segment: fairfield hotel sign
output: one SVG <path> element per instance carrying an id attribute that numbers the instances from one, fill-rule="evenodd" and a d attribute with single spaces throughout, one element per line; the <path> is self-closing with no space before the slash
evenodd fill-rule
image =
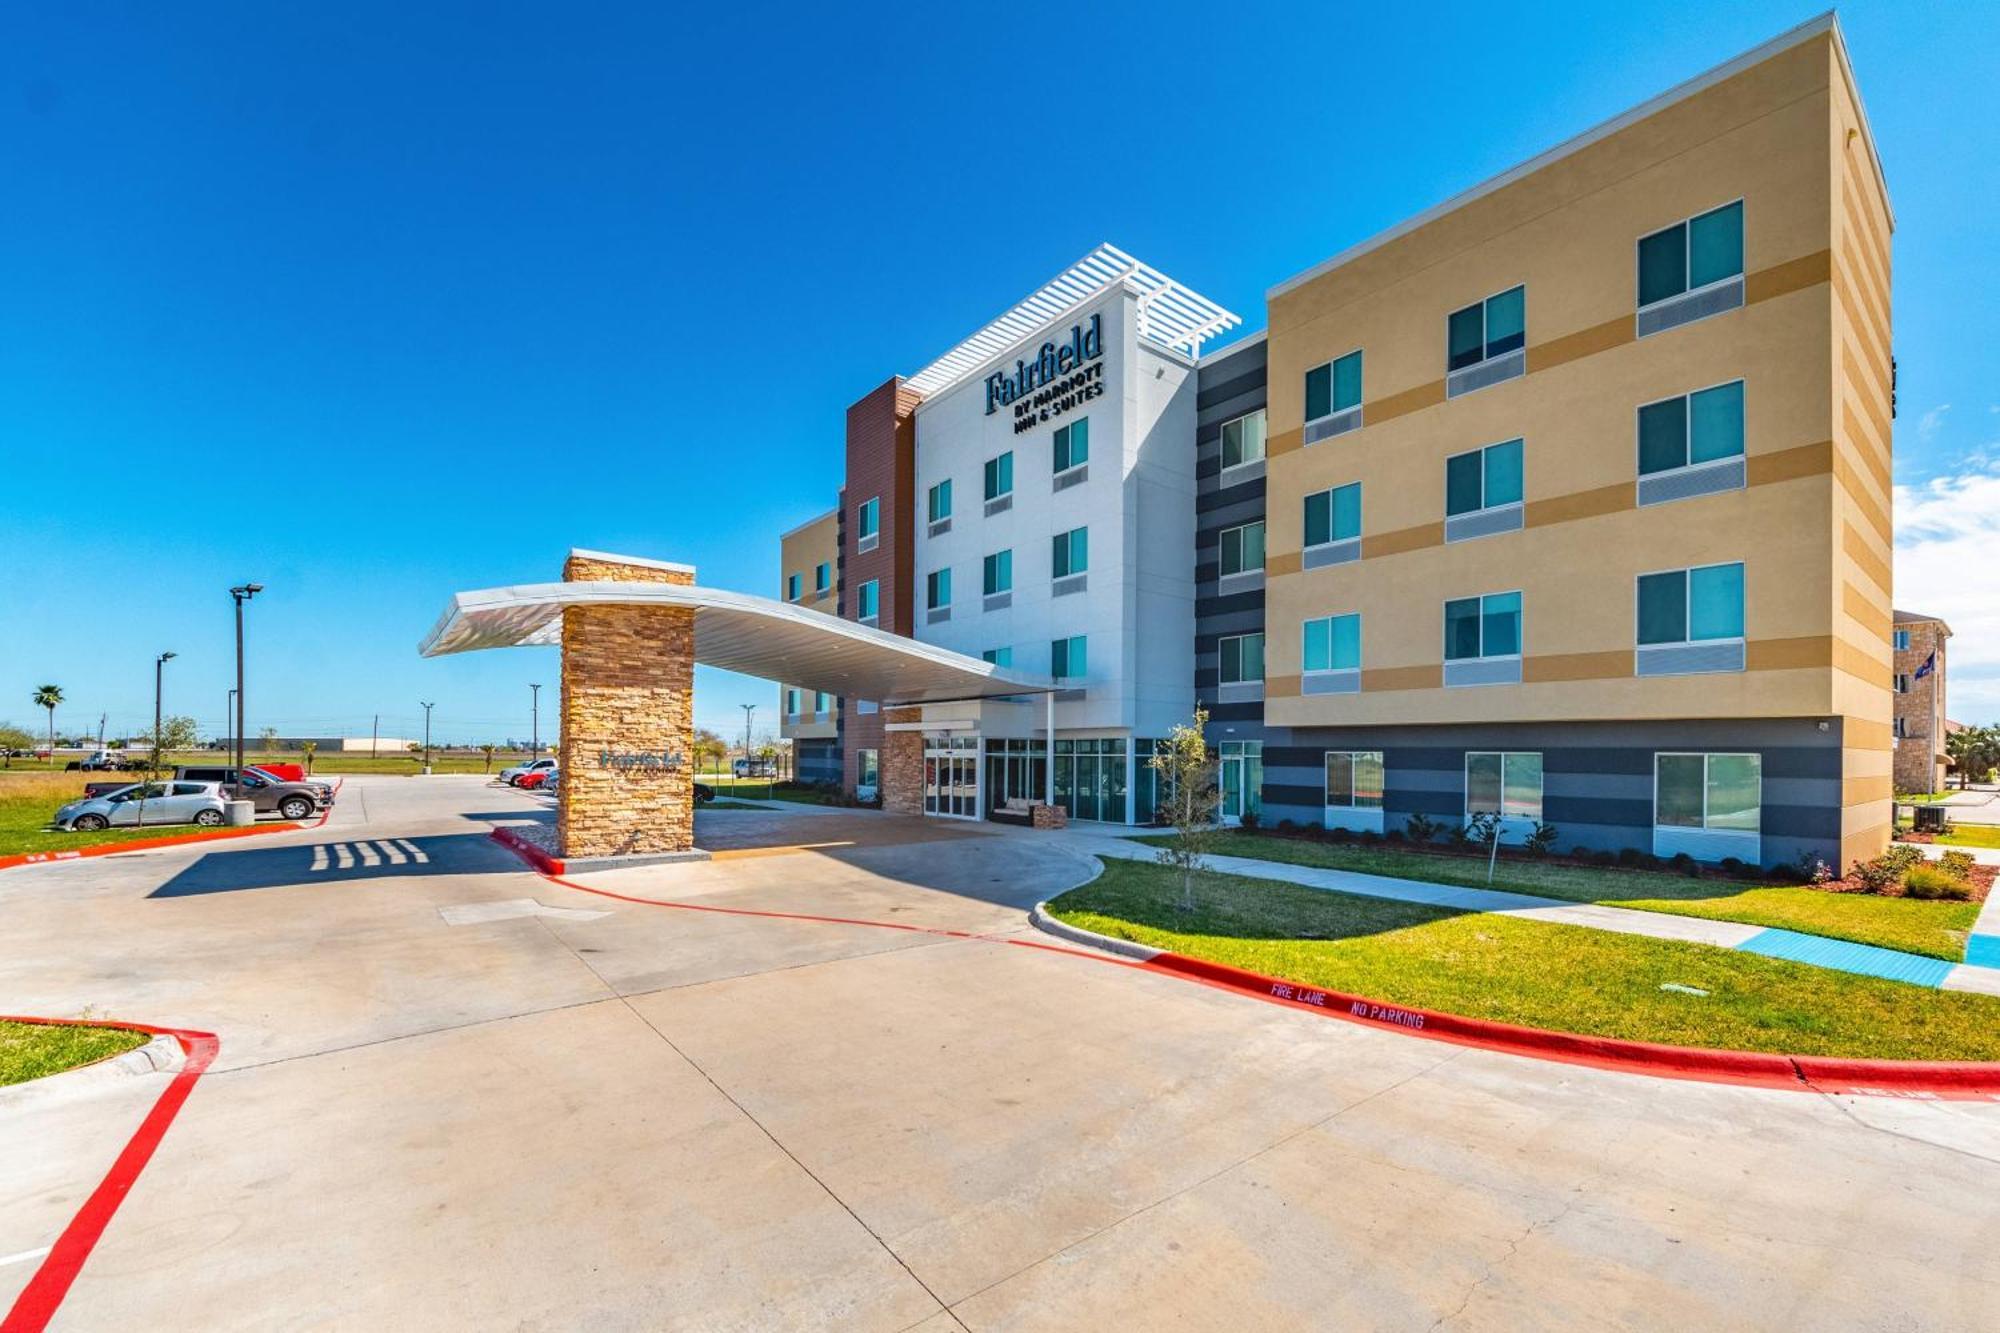
<path id="1" fill-rule="evenodd" d="M 1087 324 L 1073 324 L 1066 341 L 1044 341 L 1033 360 L 1017 359 L 1012 372 L 998 371 L 985 378 L 987 416 L 1006 406 L 1013 408 L 1015 433 L 1021 433 L 1061 415 L 1104 393 L 1103 376 L 1101 314 L 1093 314 Z"/>

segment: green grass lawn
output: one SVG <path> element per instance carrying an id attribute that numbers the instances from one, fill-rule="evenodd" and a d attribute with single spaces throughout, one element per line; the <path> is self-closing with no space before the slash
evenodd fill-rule
<path id="1" fill-rule="evenodd" d="M 758 778 L 736 778 L 732 775 L 697 775 L 697 780 L 714 787 L 720 796 L 733 794 L 751 798 L 784 801 L 803 804 L 831 804 L 826 793 L 810 789 L 788 790 L 779 785 L 783 780 Z"/>
<path id="2" fill-rule="evenodd" d="M 115 1028 L 28 1024 L 0 1021 L 0 1087 L 57 1073 L 118 1055 L 148 1043 L 149 1035 Z"/>
<path id="3" fill-rule="evenodd" d="M 1978 825 L 1960 822 L 1955 824 L 1951 833 L 1935 837 L 1937 843 L 1954 846 L 1985 848 L 2000 848 L 2000 825 Z"/>
<path id="4" fill-rule="evenodd" d="M 1794 930 L 1961 962 L 1966 939 L 1980 906 L 1972 902 L 1927 901 L 1693 877 L 1670 872 L 1583 866 L 1502 857 L 1489 886 L 1485 859 L 1424 852 L 1387 845 L 1331 844 L 1233 830 L 1215 838 L 1214 853 L 1476 888 L 1490 888 L 1561 899 Z M 1140 839 L 1157 846 L 1172 841 L 1167 834 Z"/>
<path id="5" fill-rule="evenodd" d="M 151 825 L 141 828 L 122 828 L 93 833 L 69 833 L 45 831 L 56 808 L 81 796 L 86 780 L 110 780 L 118 775 L 43 773 L 16 774 L 0 780 L 0 855 L 27 852 L 54 851 L 109 842 L 121 842 L 195 831 L 192 825 Z"/>
<path id="6" fill-rule="evenodd" d="M 1832 1056 L 1910 1059 L 2000 1059 L 2000 998 L 1924 988 L 1700 945 L 1422 906 L 1222 874 L 1202 875 L 1194 913 L 1178 910 L 1179 876 L 1155 864 L 1111 860 L 1099 878 L 1052 901 L 1051 914 L 1085 929 L 1290 980 L 1396 1004 L 1561 1031 L 1690 1046 Z M 1667 983 L 1709 992 L 1700 996 L 1662 989 Z"/>
<path id="7" fill-rule="evenodd" d="M 379 754 L 319 751 L 313 756 L 313 776 L 333 776 L 358 773 L 378 773 L 415 775 L 421 772 L 421 759 L 404 752 L 385 749 Z M 433 752 L 433 773 L 497 773 L 504 767 L 527 762 L 528 752 L 496 752 L 489 771 L 485 757 L 476 751 Z M 0 776 L 7 772 L 30 773 L 63 772 L 72 755 L 56 761 L 18 758 L 0 769 Z M 233 764 L 233 754 L 207 750 L 171 754 L 174 764 L 212 766 Z M 246 751 L 245 762 L 250 765 L 271 762 L 306 765 L 306 757 L 301 751 L 253 751 Z M 107 772 L 84 775 L 93 780 L 138 779 L 136 773 Z"/>
<path id="8" fill-rule="evenodd" d="M 771 813 L 765 806 L 719 798 L 697 808 L 701 811 L 755 811 Z"/>

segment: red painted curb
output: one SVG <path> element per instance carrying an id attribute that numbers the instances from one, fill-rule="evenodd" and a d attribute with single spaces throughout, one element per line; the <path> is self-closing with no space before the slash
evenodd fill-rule
<path id="1" fill-rule="evenodd" d="M 641 898 L 579 884 L 541 866 L 560 861 L 502 827 L 491 834 L 551 880 L 578 891 L 641 905 L 723 914 L 874 927 L 1031 947 L 1123 967 L 1152 971 L 1367 1026 L 1386 1027 L 1428 1039 L 1611 1071 L 1732 1085 L 1827 1093 L 1916 1097 L 1929 1099 L 2000 1101 L 2000 1063 L 1860 1060 L 1682 1047 L 1540 1029 L 1398 1005 L 1311 986 L 1166 951 L 1142 962 L 1037 942 L 900 923 Z"/>
<path id="2" fill-rule="evenodd" d="M 490 836 L 509 848 L 541 873 L 552 876 L 566 874 L 566 863 L 561 859 L 553 856 L 536 844 L 521 836 L 506 826 L 494 827 Z"/>
<path id="3" fill-rule="evenodd" d="M 322 827 L 331 816 L 330 805 L 317 819 L 308 823 L 282 822 L 151 838 L 91 845 L 48 852 L 17 853 L 0 856 L 0 870 L 33 864 L 51 863 L 124 852 L 154 849 L 173 846 Z M 345 778 L 334 787 L 336 796 Z"/>
<path id="4" fill-rule="evenodd" d="M 83 1265 L 200 1078 L 219 1053 L 219 1040 L 213 1033 L 111 1020 L 77 1020 L 0 1014 L 5 1020 L 27 1024 L 111 1027 L 174 1037 L 186 1054 L 186 1062 L 163 1091 L 102 1180 L 61 1233 L 0 1325 L 0 1333 L 40 1333 L 53 1317 Z"/>

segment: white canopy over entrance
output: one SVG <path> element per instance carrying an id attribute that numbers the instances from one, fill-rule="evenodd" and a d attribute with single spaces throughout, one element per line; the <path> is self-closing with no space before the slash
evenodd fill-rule
<path id="1" fill-rule="evenodd" d="M 1052 679 L 1008 670 L 937 646 L 766 597 L 692 585 L 614 581 L 579 581 L 533 584 L 458 593 L 419 649 L 424 657 L 507 646 L 560 645 L 563 609 L 572 606 L 624 606 L 686 609 L 695 613 L 695 662 L 836 695 L 900 705 L 1050 693 L 1058 687 Z"/>

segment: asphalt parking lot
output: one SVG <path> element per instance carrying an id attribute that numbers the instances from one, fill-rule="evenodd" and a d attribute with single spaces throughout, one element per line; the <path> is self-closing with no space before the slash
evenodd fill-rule
<path id="1" fill-rule="evenodd" d="M 1675 1082 L 1554 1065 L 1362 1028 L 1040 945 L 1022 910 L 1093 873 L 1076 855 L 1030 835 L 826 812 L 704 812 L 698 832 L 729 857 L 576 877 L 604 897 L 539 878 L 485 836 L 495 822 L 544 818 L 548 801 L 468 779 L 350 779 L 325 828 L 0 873 L 0 987 L 17 1013 L 99 1014 L 216 1031 L 222 1048 L 81 1271 L 56 1328 L 1046 1328 L 1991 1327 L 2000 1288 L 2000 1106 L 1843 1098 Z M 0 1094 L 0 1309 L 13 1300 L 47 1246 L 103 1176 L 167 1077 Z"/>

